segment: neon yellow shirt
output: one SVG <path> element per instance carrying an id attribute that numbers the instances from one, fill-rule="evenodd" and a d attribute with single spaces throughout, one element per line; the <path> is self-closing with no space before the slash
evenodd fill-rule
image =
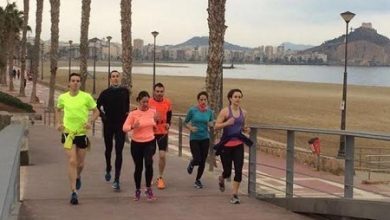
<path id="1" fill-rule="evenodd" d="M 76 96 L 71 96 L 69 92 L 64 93 L 59 96 L 57 102 L 57 108 L 64 109 L 64 113 L 63 122 L 65 129 L 77 133 L 77 136 L 85 135 L 85 130 L 84 126 L 88 120 L 89 111 L 96 108 L 96 103 L 90 94 L 89 94 L 80 90 Z"/>

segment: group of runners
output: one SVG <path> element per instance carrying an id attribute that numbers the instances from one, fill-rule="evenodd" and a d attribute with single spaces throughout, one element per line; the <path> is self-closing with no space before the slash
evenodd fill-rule
<path id="1" fill-rule="evenodd" d="M 141 186 L 142 174 L 144 170 L 146 188 L 145 193 L 147 200 L 156 200 L 152 189 L 153 169 L 153 158 L 158 148 L 158 175 L 156 179 L 156 185 L 158 189 L 164 189 L 166 185 L 163 175 L 166 163 L 166 153 L 168 146 L 168 134 L 172 117 L 172 102 L 164 96 L 165 90 L 164 85 L 160 83 L 154 84 L 152 98 L 147 91 L 139 92 L 136 99 L 138 106 L 134 110 L 130 110 L 129 99 L 129 90 L 121 85 L 121 73 L 115 70 L 110 73 L 110 87 L 101 92 L 96 102 L 91 95 L 80 90 L 81 78 L 80 74 L 72 73 L 69 77 L 69 91 L 58 96 L 56 112 L 57 128 L 61 133 L 61 138 L 68 160 L 68 175 L 71 193 L 70 203 L 74 205 L 78 204 L 78 192 L 81 188 L 81 175 L 84 165 L 86 151 L 90 146 L 90 141 L 86 135 L 88 130 L 100 115 L 103 123 L 106 167 L 104 174 L 105 181 L 112 182 L 112 189 L 120 191 L 120 180 L 122 164 L 122 153 L 127 134 L 131 142 L 130 149 L 134 164 L 134 177 L 135 187 L 134 200 L 138 201 L 141 197 Z M 231 89 L 227 95 L 229 105 L 221 110 L 215 121 L 214 114 L 207 104 L 208 96 L 207 92 L 203 91 L 197 94 L 197 104 L 189 109 L 186 115 L 185 124 L 190 133 L 190 146 L 192 158 L 187 167 L 187 172 L 191 174 L 197 165 L 197 173 L 195 178 L 194 187 L 200 189 L 204 187 L 201 180 L 204 171 L 210 143 L 210 133 L 209 129 L 212 125 L 216 130 L 223 129 L 223 133 L 220 142 L 214 146 L 218 155 L 220 155 L 223 167 L 223 171 L 218 180 L 219 189 L 223 192 L 225 188 L 225 179 L 231 177 L 232 164 L 234 164 L 234 180 L 232 184 L 232 196 L 230 202 L 234 204 L 239 204 L 238 191 L 241 180 L 244 155 L 244 145 L 251 141 L 241 133 L 249 131 L 246 125 L 246 111 L 239 106 L 243 95 L 240 89 Z M 111 154 L 115 147 L 114 178 L 112 178 Z M 93 111 L 90 118 L 89 111 Z"/>

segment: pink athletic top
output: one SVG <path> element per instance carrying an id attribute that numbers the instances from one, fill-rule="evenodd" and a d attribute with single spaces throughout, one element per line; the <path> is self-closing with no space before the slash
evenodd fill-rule
<path id="1" fill-rule="evenodd" d="M 125 132 L 129 132 L 129 137 L 133 140 L 137 142 L 147 142 L 152 140 L 155 138 L 154 133 L 154 129 L 156 125 L 155 118 L 156 111 L 153 109 L 149 109 L 145 111 L 142 111 L 137 109 L 135 110 L 130 112 L 124 124 L 123 125 L 123 131 Z M 140 126 L 141 127 L 135 128 L 133 128 L 135 123 L 136 123 L 139 122 Z"/>

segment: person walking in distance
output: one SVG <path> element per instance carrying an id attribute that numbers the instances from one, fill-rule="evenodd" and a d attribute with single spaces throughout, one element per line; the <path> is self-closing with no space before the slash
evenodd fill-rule
<path id="1" fill-rule="evenodd" d="M 125 134 L 122 129 L 122 127 L 129 111 L 129 91 L 127 88 L 120 86 L 121 79 L 121 75 L 118 71 L 114 70 L 110 72 L 110 87 L 101 92 L 97 100 L 97 108 L 99 109 L 101 118 L 103 123 L 103 127 L 105 148 L 105 161 L 106 159 L 105 179 L 108 183 L 111 179 L 111 172 L 112 168 L 111 163 L 111 158 L 113 147 L 113 138 L 115 138 L 115 175 L 112 187 L 116 190 L 120 190 L 120 178 L 122 163 L 122 155 L 125 139 Z"/>
<path id="2" fill-rule="evenodd" d="M 166 164 L 166 153 L 168 145 L 168 134 L 172 116 L 172 105 L 170 100 L 164 96 L 165 89 L 163 83 L 156 83 L 153 88 L 153 98 L 149 100 L 149 106 L 156 110 L 157 118 L 157 126 L 155 130 L 155 136 L 159 151 L 159 175 L 156 181 L 157 187 L 159 189 L 164 189 L 166 186 L 163 176 Z"/>
<path id="3" fill-rule="evenodd" d="M 185 125 L 190 131 L 190 146 L 192 158 L 187 168 L 187 173 L 192 174 L 194 166 L 198 166 L 197 174 L 195 180 L 194 187 L 200 189 L 204 187 L 201 181 L 201 178 L 205 168 L 206 159 L 208 154 L 210 141 L 209 126 L 212 125 L 214 119 L 212 111 L 208 108 L 207 104 L 208 96 L 207 92 L 203 91 L 198 93 L 197 97 L 198 105 L 190 108 L 187 113 L 185 120 Z"/>
<path id="4" fill-rule="evenodd" d="M 246 136 L 242 134 L 242 132 L 249 133 L 249 129 L 246 125 L 247 112 L 239 106 L 244 93 L 239 89 L 233 89 L 228 92 L 227 97 L 230 105 L 222 109 L 217 118 L 215 126 L 215 130 L 223 129 L 223 133 L 220 141 L 214 148 L 217 146 L 217 155 L 219 151 L 223 168 L 223 172 L 221 176 L 219 176 L 219 187 L 221 191 L 225 191 L 224 179 L 231 176 L 232 164 L 233 162 L 235 174 L 232 185 L 232 197 L 230 201 L 233 204 L 239 204 L 238 192 L 241 180 L 242 180 L 242 172 L 244 157 L 244 144 L 252 145 L 251 141 Z"/>
<path id="5" fill-rule="evenodd" d="M 69 91 L 58 96 L 56 111 L 57 125 L 57 130 L 61 132 L 61 140 L 64 146 L 68 161 L 68 174 L 71 193 L 71 198 L 70 203 L 74 205 L 78 204 L 78 196 L 77 192 L 81 187 L 81 173 L 83 169 L 86 155 L 86 148 L 90 146 L 89 138 L 86 135 L 87 129 L 91 128 L 93 123 L 99 117 L 99 112 L 96 107 L 96 103 L 90 94 L 79 90 L 81 78 L 80 74 L 72 73 L 69 77 Z M 89 121 L 89 111 L 93 112 L 91 119 Z M 63 109 L 63 115 L 61 114 Z"/>
<path id="6" fill-rule="evenodd" d="M 123 132 L 129 132 L 131 139 L 131 154 L 135 165 L 134 178 L 136 186 L 134 201 L 139 201 L 141 194 L 141 183 L 143 167 L 143 164 L 145 164 L 146 195 L 148 200 L 154 200 L 155 198 L 151 186 L 153 174 L 153 155 L 155 151 L 155 140 L 154 131 L 156 124 L 156 113 L 154 109 L 149 108 L 149 104 L 148 104 L 150 96 L 147 91 L 141 91 L 138 95 L 136 99 L 139 105 L 137 109 L 130 112 L 123 126 Z"/>

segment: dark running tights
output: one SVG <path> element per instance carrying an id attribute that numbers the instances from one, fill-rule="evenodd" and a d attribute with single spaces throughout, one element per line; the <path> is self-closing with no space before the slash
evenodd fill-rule
<path id="1" fill-rule="evenodd" d="M 198 166 L 197 177 L 196 175 L 196 180 L 200 180 L 203 174 L 208 153 L 209 147 L 209 139 L 204 139 L 206 140 L 191 140 L 190 143 L 190 147 L 193 159 L 191 161 L 191 165 L 194 166 Z"/>
<path id="2" fill-rule="evenodd" d="M 115 160 L 115 180 L 119 180 L 120 174 L 121 174 L 122 160 L 122 153 L 124 145 L 125 139 L 125 135 L 126 135 L 122 130 L 122 126 L 115 126 L 107 124 L 105 124 L 104 127 L 104 137 L 105 147 L 106 171 L 109 172 L 112 170 L 111 163 L 111 158 L 113 147 L 113 139 L 115 136 L 115 155 L 116 153 Z"/>
<path id="3" fill-rule="evenodd" d="M 145 171 L 146 187 L 151 187 L 151 183 L 153 175 L 153 154 L 155 150 L 155 140 L 154 140 L 147 142 L 137 142 L 132 140 L 131 143 L 131 154 L 135 165 L 134 178 L 136 186 L 136 190 L 141 188 L 141 183 L 143 168 L 143 161 L 145 165 Z"/>
<path id="4" fill-rule="evenodd" d="M 239 182 L 241 182 L 242 178 L 242 172 L 244 156 L 244 149 L 243 144 L 233 147 L 226 147 L 224 146 L 222 151 L 221 154 L 221 159 L 223 167 L 223 175 L 222 173 L 223 178 L 228 178 L 231 176 L 232 164 L 233 162 L 234 164 L 234 170 L 235 172 L 234 181 Z"/>

